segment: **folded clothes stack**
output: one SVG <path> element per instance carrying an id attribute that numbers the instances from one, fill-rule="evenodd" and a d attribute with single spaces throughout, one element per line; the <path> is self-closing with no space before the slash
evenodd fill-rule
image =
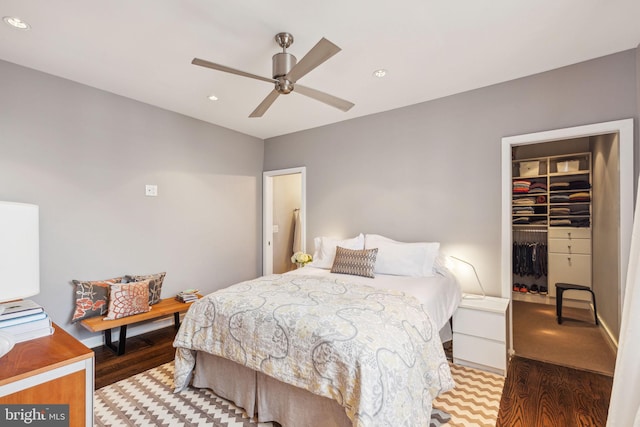
<path id="1" fill-rule="evenodd" d="M 531 181 L 521 180 L 517 180 L 513 182 L 513 193 L 528 193 L 531 185 Z"/>
<path id="2" fill-rule="evenodd" d="M 589 202 L 590 200 L 590 193 L 588 192 L 580 192 L 572 194 L 569 197 L 569 201 L 573 203 L 576 202 Z"/>
<path id="3" fill-rule="evenodd" d="M 533 184 L 532 182 L 529 188 L 529 193 L 538 193 L 547 192 L 547 187 L 545 183 L 538 182 L 534 182 Z"/>

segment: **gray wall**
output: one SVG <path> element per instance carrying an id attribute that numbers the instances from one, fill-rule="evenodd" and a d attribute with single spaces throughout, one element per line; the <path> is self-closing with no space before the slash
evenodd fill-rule
<path id="1" fill-rule="evenodd" d="M 500 243 L 501 167 L 500 150 L 502 137 L 638 116 L 636 49 L 508 82 L 400 109 L 266 140 L 264 170 L 307 166 L 307 233 L 309 243 L 317 235 L 351 236 L 359 232 L 379 233 L 404 241 L 441 241 L 445 252 L 457 255 L 473 263 L 489 295 L 500 295 Z"/>
<path id="2" fill-rule="evenodd" d="M 124 274 L 167 272 L 162 297 L 169 297 L 182 289 L 196 287 L 207 292 L 259 274 L 261 257 L 261 187 L 263 144 L 261 140 L 49 75 L 0 61 L 0 200 L 34 203 L 40 206 L 41 276 L 41 293 L 33 299 L 42 304 L 56 323 L 79 338 L 89 336 L 80 327 L 68 324 L 74 308 L 72 279 L 97 280 Z M 144 197 L 144 184 L 158 184 L 159 197 Z"/>

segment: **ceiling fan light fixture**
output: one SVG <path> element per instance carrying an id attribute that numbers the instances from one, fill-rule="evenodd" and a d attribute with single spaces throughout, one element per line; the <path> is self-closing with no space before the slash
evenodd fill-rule
<path id="1" fill-rule="evenodd" d="M 17 29 L 25 30 L 29 30 L 31 27 L 27 22 L 17 17 L 8 16 L 4 16 L 6 17 L 3 17 L 3 21 L 7 24 Z"/>
<path id="2" fill-rule="evenodd" d="M 372 73 L 374 77 L 381 78 L 385 77 L 387 73 L 387 70 L 383 69 L 379 69 L 377 70 L 376 70 Z"/>

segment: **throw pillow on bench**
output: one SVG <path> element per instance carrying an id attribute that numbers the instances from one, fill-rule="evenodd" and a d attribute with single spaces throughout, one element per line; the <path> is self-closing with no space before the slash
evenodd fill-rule
<path id="1" fill-rule="evenodd" d="M 70 322 L 74 323 L 84 319 L 108 314 L 105 319 L 114 319 L 139 313 L 149 311 L 152 305 L 160 302 L 161 289 L 166 272 L 156 274 L 146 275 L 128 275 L 104 280 L 92 281 L 86 281 L 72 280 L 75 287 L 75 310 Z M 123 285 L 135 285 L 133 286 L 121 286 Z M 110 297 L 113 293 L 114 298 Z"/>

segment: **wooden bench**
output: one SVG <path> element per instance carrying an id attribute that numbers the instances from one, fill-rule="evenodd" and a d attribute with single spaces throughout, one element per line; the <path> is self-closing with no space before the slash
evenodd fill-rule
<path id="1" fill-rule="evenodd" d="M 173 314 L 174 316 L 174 325 L 177 331 L 180 325 L 180 314 L 186 312 L 193 302 L 185 303 L 179 301 L 174 298 L 166 298 L 151 306 L 151 310 L 147 312 L 112 320 L 103 320 L 103 316 L 99 316 L 85 319 L 80 322 L 85 328 L 92 332 L 104 332 L 105 346 L 112 350 L 119 356 L 125 353 L 126 334 L 128 325 L 148 320 L 155 319 Z M 112 342 L 111 328 L 120 327 L 118 346 L 116 347 Z"/>

